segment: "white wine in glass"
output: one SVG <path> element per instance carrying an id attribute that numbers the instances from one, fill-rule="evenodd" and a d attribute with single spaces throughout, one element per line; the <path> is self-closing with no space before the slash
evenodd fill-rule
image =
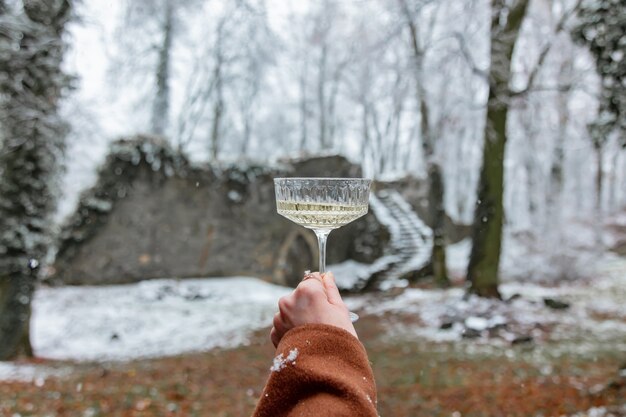
<path id="1" fill-rule="evenodd" d="M 279 214 L 294 222 L 314 231 L 317 237 L 319 246 L 319 273 L 325 273 L 326 251 L 326 241 L 330 232 L 363 216 L 368 212 L 368 205 L 371 180 L 358 178 L 274 178 L 277 208 Z M 359 318 L 356 314 L 350 313 L 353 321 Z"/>
<path id="2" fill-rule="evenodd" d="M 332 230 L 342 226 L 351 222 L 366 214 L 368 210 L 367 204 L 363 205 L 354 205 L 314 203 L 287 201 L 277 201 L 277 210 L 279 214 L 298 224 L 310 229 L 327 229 Z"/>

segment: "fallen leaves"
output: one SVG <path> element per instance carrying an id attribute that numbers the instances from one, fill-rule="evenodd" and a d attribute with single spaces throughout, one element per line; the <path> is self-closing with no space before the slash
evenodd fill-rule
<path id="1" fill-rule="evenodd" d="M 535 415 L 553 416 L 570 415 L 594 407 L 618 405 L 626 393 L 623 389 L 601 389 L 613 380 L 621 362 L 618 354 L 606 354 L 593 360 L 571 356 L 562 356 L 542 364 L 529 361 L 524 356 L 510 357 L 503 355 L 459 355 L 453 345 L 428 343 L 400 343 L 384 339 L 380 318 L 365 318 L 358 324 L 361 337 L 367 347 L 377 378 L 380 415 L 402 417 L 421 415 L 468 417 L 497 416 L 516 417 Z M 75 417 L 100 417 L 246 416 L 251 414 L 268 374 L 274 353 L 264 331 L 256 335 L 250 346 L 175 357 L 119 363 L 93 364 L 63 364 L 71 367 L 72 372 L 62 377 L 52 377 L 37 383 L 0 382 L 0 416 Z"/>

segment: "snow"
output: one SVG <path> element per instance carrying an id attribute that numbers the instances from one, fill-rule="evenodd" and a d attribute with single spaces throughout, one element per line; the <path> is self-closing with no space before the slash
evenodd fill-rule
<path id="1" fill-rule="evenodd" d="M 482 331 L 487 329 L 489 326 L 489 322 L 486 318 L 474 316 L 470 316 L 465 320 L 465 324 L 467 328 L 473 329 L 478 331 Z"/>
<path id="2" fill-rule="evenodd" d="M 41 357 L 82 361 L 103 360 L 128 360 L 138 358 L 174 355 L 194 351 L 203 351 L 218 347 L 233 347 L 247 342 L 248 335 L 253 331 L 267 326 L 275 312 L 278 298 L 289 293 L 290 289 L 269 284 L 256 279 L 239 277 L 238 278 L 174 280 L 166 279 L 147 281 L 136 284 L 101 287 L 40 288 L 36 293 L 33 306 L 33 345 L 37 355 Z"/>
<path id="3" fill-rule="evenodd" d="M 531 337 L 534 342 L 584 340 L 571 348 L 581 352 L 604 343 L 617 343 L 616 348 L 626 349 L 626 259 L 606 254 L 592 266 L 596 276 L 592 282 L 568 282 L 550 286 L 529 281 L 503 283 L 500 288 L 504 301 L 468 296 L 463 288 L 431 289 L 407 288 L 399 296 L 382 298 L 374 295 L 362 295 L 351 298 L 347 303 L 351 309 L 359 310 L 361 316 L 372 315 L 391 317 L 398 315 L 409 315 L 419 318 L 419 324 L 409 324 L 391 319 L 387 329 L 391 337 L 424 339 L 436 342 L 458 341 L 468 337 L 468 330 L 474 331 L 475 343 L 487 345 L 506 345 L 522 337 Z M 543 303 L 546 297 L 570 303 L 570 308 L 563 310 L 552 310 Z"/>
<path id="4" fill-rule="evenodd" d="M 393 205 L 384 202 L 374 194 L 370 195 L 369 203 L 379 222 L 388 229 L 391 239 L 385 254 L 370 265 L 350 260 L 345 261 L 339 264 L 329 266 L 329 270 L 333 271 L 337 279 L 337 286 L 342 289 L 353 289 L 365 282 L 372 274 L 386 270 L 387 278 L 383 279 L 379 289 L 386 290 L 397 287 L 403 288 L 408 285 L 408 281 L 396 278 L 407 272 L 423 267 L 428 260 L 432 243 L 431 232 L 397 191 L 391 190 L 383 190 L 377 193 L 382 198 L 392 200 Z M 396 207 L 394 212 L 392 206 Z"/>
<path id="5" fill-rule="evenodd" d="M 417 249 L 416 253 L 412 256 L 410 260 L 400 271 L 400 275 L 421 268 L 429 262 L 433 243 L 432 240 L 432 230 L 420 219 L 407 201 L 397 192 L 391 191 L 388 196 L 401 211 L 404 216 L 401 220 L 409 224 L 411 233 L 408 239 L 413 247 Z"/>
<path id="6" fill-rule="evenodd" d="M 274 358 L 272 367 L 270 369 L 271 372 L 279 372 L 283 369 L 289 364 L 296 365 L 296 360 L 298 356 L 299 352 L 297 348 L 293 348 L 286 357 L 281 353 Z"/>
<path id="7" fill-rule="evenodd" d="M 541 236 L 533 237 L 527 234 L 517 234 L 508 229 L 504 229 L 500 268 L 501 279 L 506 282 L 520 281 L 524 282 L 531 281 L 554 282 L 587 279 L 594 274 L 593 268 L 599 256 L 599 248 L 597 239 L 602 239 L 604 246 L 609 247 L 615 244 L 621 238 L 619 234 L 610 232 L 610 228 L 606 228 L 602 231 L 602 235 L 598 237 L 593 224 L 572 220 L 560 233 L 560 238 L 553 238 Z M 446 247 L 446 260 L 448 269 L 453 276 L 465 277 L 471 249 L 471 239 L 467 238 Z M 619 225 L 620 217 L 615 215 L 610 220 Z"/>
<path id="8" fill-rule="evenodd" d="M 33 382 L 38 386 L 42 386 L 46 378 L 50 376 L 63 376 L 65 372 L 61 369 L 54 368 L 40 365 L 35 365 L 6 362 L 0 362 L 0 381 L 7 380 L 14 381 Z"/>
<path id="9" fill-rule="evenodd" d="M 347 289 L 354 288 L 357 283 L 369 276 L 371 265 L 362 263 L 352 260 L 347 260 L 338 264 L 328 265 L 326 268 L 334 274 L 338 288 L 343 289 Z"/>
<path id="10" fill-rule="evenodd" d="M 170 279 L 152 280 L 130 285 L 51 288 L 41 288 L 34 294 L 32 330 L 33 345 L 38 357 L 77 361 L 123 361 L 141 358 L 174 355 L 223 347 L 227 348 L 245 344 L 251 332 L 269 326 L 279 297 L 291 293 L 291 289 L 270 284 L 254 278 L 229 278 L 176 280 Z M 500 290 L 506 302 L 467 296 L 463 288 L 437 289 L 406 288 L 399 295 L 382 297 L 376 294 L 365 294 L 346 298 L 347 306 L 364 316 L 373 315 L 384 317 L 388 322 L 384 328 L 389 337 L 404 340 L 418 339 L 445 343 L 466 340 L 465 348 L 471 351 L 481 347 L 505 347 L 523 337 L 530 337 L 537 345 L 551 341 L 563 341 L 562 346 L 549 345 L 550 355 L 569 350 L 584 354 L 604 345 L 613 350 L 626 350 L 626 259 L 606 253 L 593 266 L 595 279 L 591 282 L 566 282 L 559 285 L 547 285 L 529 281 L 503 283 Z M 64 375 L 63 366 L 0 363 L 0 380 L 43 381 L 49 375 Z M 343 262 L 343 270 L 333 267 L 338 280 L 347 275 L 357 275 L 363 264 Z M 568 302 L 572 306 L 565 310 L 553 310 L 545 307 L 543 300 L 548 297 Z M 298 352 L 293 349 L 281 362 L 295 364 Z M 408 315 L 419 318 L 411 323 L 393 318 Z M 350 274 L 350 266 L 356 269 Z"/>
<path id="11" fill-rule="evenodd" d="M 379 222 L 385 226 L 390 234 L 390 241 L 383 256 L 376 260 L 367 271 L 361 270 L 359 278 L 362 282 L 370 276 L 382 271 L 383 276 L 379 285 L 380 289 L 385 290 L 397 287 L 402 288 L 406 287 L 408 282 L 400 277 L 409 272 L 423 268 L 429 259 L 432 246 L 432 231 L 420 219 L 407 201 L 396 190 L 390 189 L 379 190 L 376 194 L 370 195 L 370 206 Z"/>
<path id="12" fill-rule="evenodd" d="M 471 250 L 471 239 L 467 238 L 456 243 L 446 246 L 446 259 L 447 267 L 450 272 L 458 273 L 464 275 L 466 272 Z"/>
<path id="13" fill-rule="evenodd" d="M 609 410 L 604 407 L 593 407 L 586 411 L 577 413 L 569 416 L 570 417 L 617 417 L 623 415 L 623 413 L 626 413 L 626 405 L 624 405 L 618 410 Z"/>
<path id="14" fill-rule="evenodd" d="M 242 195 L 238 192 L 234 190 L 230 190 L 227 195 L 229 200 L 233 202 L 241 202 L 242 200 Z"/>

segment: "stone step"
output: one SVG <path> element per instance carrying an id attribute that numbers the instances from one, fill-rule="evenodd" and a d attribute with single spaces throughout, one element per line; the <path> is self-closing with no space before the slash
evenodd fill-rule
<path id="1" fill-rule="evenodd" d="M 411 269 L 416 260 L 427 259 L 426 254 L 430 250 L 432 243 L 432 237 L 425 230 L 425 225 L 417 215 L 408 202 L 396 191 L 392 189 L 378 191 L 375 196 L 380 204 L 372 205 L 372 209 L 385 209 L 384 216 L 387 220 L 387 226 L 392 234 L 385 256 L 395 256 L 395 259 L 376 271 L 381 281 L 389 278 L 393 279 Z"/>

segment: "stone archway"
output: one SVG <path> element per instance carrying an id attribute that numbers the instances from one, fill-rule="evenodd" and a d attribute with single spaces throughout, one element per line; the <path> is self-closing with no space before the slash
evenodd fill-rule
<path id="1" fill-rule="evenodd" d="M 313 233 L 306 229 L 294 229 L 283 241 L 278 251 L 277 261 L 274 268 L 273 279 L 275 283 L 292 287 L 296 287 L 301 280 L 304 270 L 315 270 L 317 266 L 317 241 Z"/>

